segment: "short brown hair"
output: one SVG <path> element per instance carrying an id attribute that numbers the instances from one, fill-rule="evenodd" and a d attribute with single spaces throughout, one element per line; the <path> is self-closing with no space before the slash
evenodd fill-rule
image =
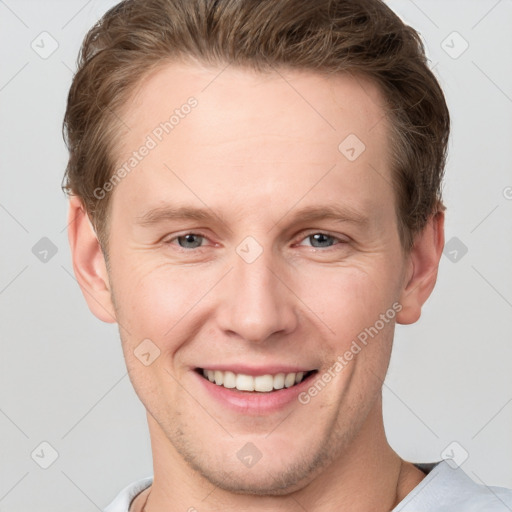
<path id="1" fill-rule="evenodd" d="M 393 166 L 393 184 L 397 201 L 396 206 L 401 243 L 406 250 L 411 249 L 414 235 L 422 229 L 431 215 L 442 209 L 441 186 L 446 157 L 450 120 L 443 92 L 428 65 L 421 39 L 415 30 L 403 23 L 396 14 L 380 0 L 125 0 L 108 11 L 86 35 L 79 54 L 78 65 L 69 93 L 63 128 L 64 137 L 69 151 L 69 160 L 63 182 L 63 190 L 81 198 L 95 228 L 104 253 L 107 257 L 110 194 L 101 200 L 93 193 L 111 178 L 116 168 L 115 145 L 122 126 L 119 113 L 143 78 L 159 66 L 174 60 L 191 58 L 208 64 L 248 66 L 261 72 L 275 68 L 303 69 L 324 73 L 351 73 L 367 77 L 379 86 L 387 105 Z"/>

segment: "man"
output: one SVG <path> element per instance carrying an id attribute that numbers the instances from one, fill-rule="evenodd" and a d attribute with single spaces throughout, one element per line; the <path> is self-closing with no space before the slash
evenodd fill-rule
<path id="1" fill-rule="evenodd" d="M 395 323 L 414 324 L 434 286 L 444 241 L 441 185 L 450 120 L 441 89 L 429 69 L 417 34 L 378 0 L 270 0 L 255 2 L 244 0 L 132 0 L 114 6 L 86 36 L 68 100 L 64 127 L 70 152 L 65 188 L 70 193 L 69 234 L 74 270 L 92 313 L 105 322 L 117 322 L 130 379 L 147 412 L 155 475 L 124 489 L 106 510 L 127 512 L 264 510 L 324 512 L 510 510 L 512 491 L 479 486 L 445 461 L 417 465 L 400 458 L 388 444 L 383 427 L 381 390 L 390 358 Z"/>

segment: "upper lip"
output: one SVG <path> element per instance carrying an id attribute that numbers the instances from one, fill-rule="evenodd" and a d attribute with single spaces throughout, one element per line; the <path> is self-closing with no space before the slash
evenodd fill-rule
<path id="1" fill-rule="evenodd" d="M 317 369 L 313 367 L 297 366 L 275 364 L 258 366 L 251 366 L 244 364 L 209 364 L 204 366 L 200 366 L 197 368 L 208 370 L 217 371 L 230 371 L 236 374 L 241 374 L 253 376 L 269 375 L 267 374 L 275 375 L 281 373 L 287 374 L 290 373 L 307 372 Z"/>

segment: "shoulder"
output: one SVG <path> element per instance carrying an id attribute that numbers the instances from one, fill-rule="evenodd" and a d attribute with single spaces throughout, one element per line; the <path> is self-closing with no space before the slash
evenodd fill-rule
<path id="1" fill-rule="evenodd" d="M 419 468 L 428 473 L 424 479 L 394 508 L 392 512 L 451 512 L 455 511 L 460 512 L 510 512 L 512 508 L 512 489 L 482 484 L 475 482 L 460 468 L 452 468 L 446 460 L 437 463 L 421 464 L 414 464 Z M 122 490 L 103 512 L 128 512 L 131 503 L 136 496 L 152 484 L 153 478 L 148 477 L 132 483 Z"/>
<path id="2" fill-rule="evenodd" d="M 510 512 L 512 508 L 512 490 L 505 488 L 487 485 L 475 482 L 459 467 L 452 467 L 446 460 L 430 464 L 415 464 L 421 469 L 427 472 L 427 476 L 395 507 L 392 512 L 454 512 L 480 512 L 484 510 L 488 512 Z"/>
<path id="3" fill-rule="evenodd" d="M 148 477 L 132 483 L 123 489 L 109 505 L 104 510 L 104 512 L 128 512 L 131 503 L 136 496 L 152 484 L 153 480 L 153 477 Z"/>

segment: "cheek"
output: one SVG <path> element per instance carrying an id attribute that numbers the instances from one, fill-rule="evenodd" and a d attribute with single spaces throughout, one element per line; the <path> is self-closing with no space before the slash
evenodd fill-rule
<path id="1" fill-rule="evenodd" d="M 324 323 L 333 338 L 338 339 L 350 340 L 366 328 L 370 327 L 378 320 L 380 315 L 386 313 L 392 306 L 398 295 L 397 288 L 392 280 L 394 278 L 389 271 L 383 268 L 365 268 L 359 266 L 340 268 L 320 269 L 316 272 L 308 273 L 307 279 L 302 280 L 300 297 L 303 301 Z"/>
<path id="2" fill-rule="evenodd" d="M 194 311 L 194 306 L 201 297 L 201 287 L 190 283 L 189 276 L 166 265 L 141 265 L 118 266 L 114 287 L 123 353 L 131 381 L 136 393 L 154 415 L 159 415 L 163 395 L 171 393 L 172 402 L 177 404 L 178 394 L 175 384 L 176 373 L 175 365 L 180 365 L 176 355 L 182 345 L 190 339 L 191 334 L 187 320 Z"/>
<path id="3" fill-rule="evenodd" d="M 148 266 L 143 264 L 138 266 L 119 267 L 114 283 L 115 298 L 118 309 L 118 318 L 127 332 L 131 344 L 136 344 L 146 338 L 153 340 L 164 351 L 172 347 L 164 346 L 177 337 L 171 334 L 199 301 L 204 293 L 205 286 L 199 284 L 202 279 L 197 273 L 178 270 L 167 265 Z"/>

